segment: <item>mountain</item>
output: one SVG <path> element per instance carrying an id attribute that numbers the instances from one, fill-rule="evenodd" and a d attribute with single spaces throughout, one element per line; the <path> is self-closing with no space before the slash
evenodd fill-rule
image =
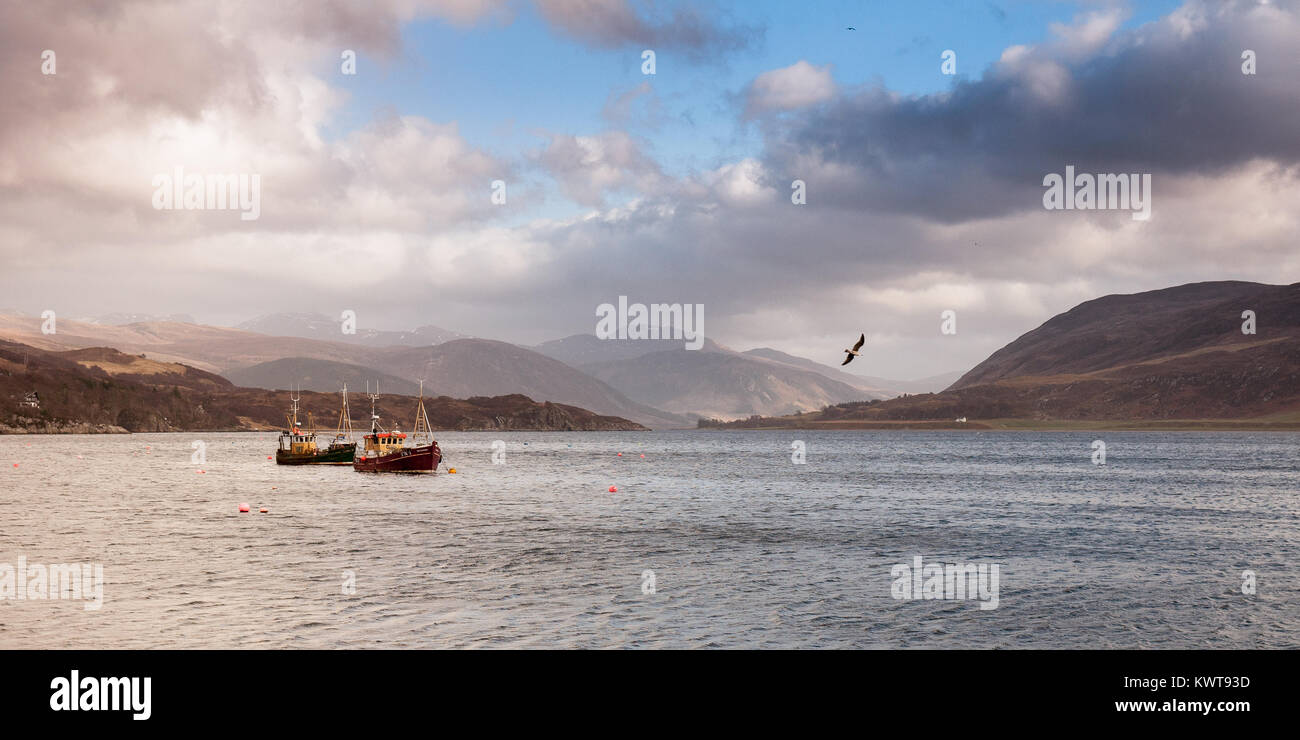
<path id="1" fill-rule="evenodd" d="M 118 326 L 59 319 L 54 334 L 42 334 L 40 317 L 6 314 L 0 316 L 0 338 L 19 342 L 39 348 L 56 351 L 83 347 L 110 346 L 127 353 L 143 353 L 158 361 L 182 363 L 211 372 L 220 373 L 289 357 L 300 357 L 367 366 L 385 349 L 349 343 L 281 336 L 270 336 L 233 328 L 171 322 L 147 322 Z"/>
<path id="2" fill-rule="evenodd" d="M 187 314 L 175 314 L 160 316 L 145 314 L 123 313 L 112 313 L 90 318 L 82 319 L 85 323 L 94 324 L 121 325 L 149 322 L 161 322 L 196 323 L 194 319 Z"/>
<path id="3" fill-rule="evenodd" d="M 870 386 L 888 390 L 889 398 L 904 394 L 935 393 L 947 389 L 963 375 L 963 371 L 951 371 L 914 380 L 905 380 L 889 379 L 872 376 L 858 376 Z"/>
<path id="4" fill-rule="evenodd" d="M 721 419 L 816 410 L 829 404 L 870 398 L 868 393 L 818 373 L 730 351 L 696 351 L 677 349 L 650 353 L 635 358 L 586 364 L 580 368 L 636 401 L 673 412 Z"/>
<path id="5" fill-rule="evenodd" d="M 289 357 L 258 364 L 253 366 L 225 371 L 224 376 L 235 384 L 246 387 L 272 389 L 290 389 L 295 388 L 326 393 L 339 391 L 345 382 L 351 391 L 360 391 L 368 387 L 386 393 L 413 396 L 419 392 L 419 386 L 417 382 L 386 374 L 365 366 L 304 357 Z"/>
<path id="6" fill-rule="evenodd" d="M 691 419 L 641 404 L 599 380 L 559 361 L 525 348 L 503 342 L 480 339 L 460 339 L 425 348 L 395 348 L 386 351 L 379 366 L 397 377 L 424 379 L 426 392 L 457 397 L 521 393 L 535 399 L 575 405 L 600 413 L 627 418 L 654 428 L 690 427 Z"/>
<path id="7" fill-rule="evenodd" d="M 61 317 L 55 322 L 54 332 L 47 334 L 42 331 L 43 321 L 39 316 L 31 316 L 19 313 L 0 313 L 0 337 L 43 349 L 56 350 L 98 346 L 111 346 L 126 352 L 143 351 L 137 348 L 152 347 L 183 339 L 203 341 L 230 336 L 250 336 L 245 332 L 225 328 L 173 322 L 146 322 L 129 325 L 118 325 L 75 320 Z"/>
<path id="8" fill-rule="evenodd" d="M 885 398 L 900 394 L 887 387 L 875 385 L 863 377 L 808 359 L 769 348 L 757 348 L 746 351 L 742 354 L 814 372 L 867 392 L 867 398 Z"/>
<path id="9" fill-rule="evenodd" d="M 768 348 L 749 349 L 745 354 L 762 358 L 813 371 L 868 392 L 870 398 L 891 398 L 907 393 L 932 393 L 946 389 L 962 375 L 960 370 L 909 381 L 859 375 L 807 359 Z"/>
<path id="10" fill-rule="evenodd" d="M 773 350 L 763 349 L 740 353 L 707 339 L 700 350 L 685 350 L 683 340 L 602 340 L 590 334 L 572 336 L 538 345 L 537 350 L 597 378 L 637 402 L 684 415 L 729 419 L 753 415 L 815 410 L 832 403 L 883 397 L 882 393 L 865 387 L 854 375 L 844 379 L 836 369 Z"/>
<path id="11" fill-rule="evenodd" d="M 467 338 L 467 335 L 430 325 L 423 326 L 409 331 L 389 331 L 358 327 L 354 334 L 343 334 L 342 321 L 321 314 L 307 313 L 279 313 L 261 316 L 240 324 L 236 328 L 264 335 L 293 337 L 359 344 L 373 347 L 401 345 L 406 346 L 429 346 L 460 338 Z"/>
<path id="12" fill-rule="evenodd" d="M 49 352 L 22 344 L 0 340 L 0 431 L 73 432 L 98 432 L 135 430 L 168 431 L 192 428 L 209 421 L 219 428 L 235 428 L 239 420 L 231 413 L 210 413 L 198 399 L 232 391 L 235 387 L 223 378 L 191 367 L 160 362 L 102 347 L 60 352 Z M 37 394 L 39 408 L 30 408 L 22 403 L 28 393 Z"/>
<path id="13" fill-rule="evenodd" d="M 816 409 L 831 403 L 881 396 L 835 378 L 835 369 L 768 349 L 741 354 L 706 338 L 700 350 L 685 350 L 683 340 L 603 340 L 588 334 L 576 335 L 538 345 L 537 350 L 597 378 L 637 402 L 687 416 L 725 418 Z"/>
<path id="14" fill-rule="evenodd" d="M 525 348 L 493 340 L 463 339 L 425 348 L 389 348 L 370 350 L 369 366 L 307 357 L 289 357 L 225 371 L 224 376 L 241 385 L 272 389 L 288 388 L 298 384 L 306 390 L 336 391 L 345 380 L 354 391 L 379 382 L 380 391 L 414 395 L 418 390 L 418 380 L 425 380 L 424 391 L 427 396 L 445 395 L 453 397 L 494 396 L 518 393 L 542 401 L 573 405 L 602 414 L 627 418 L 655 428 L 689 427 L 694 423 L 688 418 L 639 404 L 587 374 Z"/>
<path id="15" fill-rule="evenodd" d="M 386 387 L 385 376 L 412 384 L 419 379 L 427 379 L 426 393 L 465 397 L 522 393 L 538 400 L 573 405 L 607 415 L 623 417 L 656 428 L 687 427 L 693 420 L 638 404 L 607 385 L 567 365 L 521 347 L 488 340 L 461 339 L 430 346 L 372 347 L 354 343 L 261 334 L 241 329 L 165 322 L 110 326 L 59 319 L 56 334 L 42 335 L 40 317 L 0 315 L 0 337 L 48 350 L 60 350 L 108 345 L 129 353 L 145 353 L 150 359 L 184 364 L 215 373 L 234 374 L 244 382 L 274 389 L 304 381 L 289 362 L 267 368 L 258 366 L 282 360 L 322 361 L 326 364 L 299 365 L 317 389 L 335 390 L 335 379 L 355 378 L 358 371 Z M 331 367 L 330 362 L 354 367 Z M 357 387 L 364 387 L 364 376 Z"/>
<path id="16" fill-rule="evenodd" d="M 707 338 L 699 352 L 725 354 L 768 364 L 764 368 L 714 360 L 698 361 L 678 355 L 673 389 L 652 390 L 646 386 L 644 374 L 635 371 L 633 361 L 659 353 L 684 351 L 682 340 L 602 340 L 590 334 L 580 334 L 540 344 L 533 349 L 601 379 L 633 399 L 679 413 L 729 418 L 754 414 L 805 411 L 840 402 L 891 398 L 907 393 L 933 392 L 946 388 L 962 374 L 958 371 L 913 381 L 901 381 L 855 375 L 832 366 L 770 348 L 757 348 L 738 353 Z M 753 403 L 745 401 L 728 387 L 742 375 L 758 391 Z M 718 377 L 691 377 L 690 372 L 723 371 Z M 789 374 L 790 370 L 816 373 L 820 378 Z M 828 379 L 854 390 L 848 392 L 840 385 L 824 385 Z M 813 383 L 801 389 L 800 383 Z"/>
<path id="17" fill-rule="evenodd" d="M 952 387 L 956 389 L 1014 378 L 1084 374 L 1169 363 L 1176 367 L 1201 364 L 1192 358 L 1212 352 L 1216 361 L 1230 362 L 1234 353 L 1245 350 L 1248 356 L 1265 356 L 1278 351 L 1277 343 L 1292 345 L 1300 334 L 1300 285 L 1278 286 L 1236 281 L 1197 283 L 1135 294 L 1107 296 L 1089 301 L 1055 317 L 1001 349 L 961 377 Z M 1242 334 L 1244 310 L 1256 311 L 1258 334 Z"/>
<path id="18" fill-rule="evenodd" d="M 129 355 L 104 346 L 59 352 L 57 357 L 70 361 L 83 368 L 97 370 L 117 381 L 132 382 L 158 387 L 180 387 L 201 390 L 224 390 L 232 387 L 231 382 L 223 377 L 181 364 L 161 362 L 142 355 Z"/>
<path id="19" fill-rule="evenodd" d="M 631 359 L 655 352 L 683 349 L 685 340 L 677 339 L 607 339 L 603 340 L 591 334 L 579 334 L 546 342 L 532 349 L 575 368 L 594 363 Z M 724 352 L 731 351 L 710 339 L 705 338 L 701 349 L 691 351 Z"/>
<path id="20" fill-rule="evenodd" d="M 0 432 L 146 432 L 264 430 L 278 428 L 290 403 L 289 392 L 241 388 L 220 377 L 192 367 L 154 360 L 102 347 L 56 352 L 0 340 Z M 626 419 L 601 415 L 568 404 L 540 403 L 517 393 L 494 397 L 426 398 L 427 412 L 434 429 L 483 430 L 640 430 L 645 428 Z M 385 394 L 376 407 L 387 424 L 409 428 L 417 405 L 414 397 Z M 341 406 L 338 393 L 302 392 L 302 413 L 331 424 Z M 34 407 L 25 401 L 32 392 L 38 400 Z"/>
<path id="21" fill-rule="evenodd" d="M 1053 318 L 992 354 L 943 392 L 833 407 L 816 418 L 797 421 L 843 425 L 902 420 L 1009 419 L 1044 421 L 1163 420 L 1253 420 L 1282 423 L 1300 415 L 1300 284 L 1282 286 L 1234 281 L 1197 283 L 1128 295 L 1111 295 L 1089 301 Z M 1254 312 L 1255 334 L 1242 333 L 1245 311 Z"/>

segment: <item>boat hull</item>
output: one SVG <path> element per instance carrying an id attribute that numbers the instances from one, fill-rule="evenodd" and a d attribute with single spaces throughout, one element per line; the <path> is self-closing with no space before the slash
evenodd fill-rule
<path id="1" fill-rule="evenodd" d="M 296 454 L 282 449 L 276 451 L 276 463 L 283 465 L 295 465 L 318 464 L 341 465 L 352 464 L 355 453 L 356 444 L 346 444 L 308 454 Z"/>
<path id="2" fill-rule="evenodd" d="M 364 456 L 356 458 L 353 465 L 355 471 L 364 472 L 433 473 L 441 460 L 441 452 L 436 442 L 428 445 L 403 449 L 379 456 Z"/>

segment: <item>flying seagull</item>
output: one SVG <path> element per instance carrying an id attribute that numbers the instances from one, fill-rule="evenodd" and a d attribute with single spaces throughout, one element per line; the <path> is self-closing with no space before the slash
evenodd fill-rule
<path id="1" fill-rule="evenodd" d="M 853 31 L 854 31 L 857 29 L 853 27 L 847 27 L 846 30 Z"/>
<path id="2" fill-rule="evenodd" d="M 842 366 L 850 363 L 854 356 L 859 356 L 861 352 L 859 352 L 865 341 L 865 335 L 862 334 L 856 344 L 853 345 L 852 349 L 848 349 L 844 350 L 847 354 L 846 358 L 842 364 Z"/>

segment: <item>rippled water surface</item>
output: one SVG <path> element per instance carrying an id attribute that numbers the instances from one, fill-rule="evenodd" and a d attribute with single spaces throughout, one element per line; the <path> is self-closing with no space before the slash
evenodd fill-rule
<path id="1" fill-rule="evenodd" d="M 1295 647 L 1300 646 L 1300 435 L 1228 433 L 843 432 L 441 433 L 446 464 L 433 476 L 364 475 L 345 467 L 283 467 L 266 459 L 276 446 L 274 434 L 0 436 L 0 563 L 101 563 L 105 579 L 103 607 L 94 612 L 73 601 L 0 600 L 0 648 L 73 647 Z M 981 611 L 976 601 L 895 600 L 890 568 L 918 555 L 928 562 L 1000 563 L 998 608 Z M 1107 465 L 1093 466 L 1091 441 L 1100 435 L 1107 443 Z M 791 442 L 806 442 L 807 464 L 791 464 Z M 1257 574 L 1257 594 L 1241 593 L 1245 569 Z M 206 442 L 206 464 L 191 463 L 194 439 Z M 505 441 L 504 462 L 492 464 L 493 440 Z M 355 574 L 355 594 L 344 594 L 345 570 Z M 655 593 L 642 592 L 646 570 L 653 570 Z"/>

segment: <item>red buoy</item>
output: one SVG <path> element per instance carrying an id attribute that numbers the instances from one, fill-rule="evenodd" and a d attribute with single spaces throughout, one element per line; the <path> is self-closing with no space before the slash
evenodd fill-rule
<path id="1" fill-rule="evenodd" d="M 617 456 L 623 456 L 623 453 L 619 452 L 618 454 L 617 452 Z"/>
<path id="2" fill-rule="evenodd" d="M 240 513 L 249 513 L 250 507 L 248 503 L 240 503 L 238 508 Z"/>
<path id="3" fill-rule="evenodd" d="M 618 490 L 616 486 L 612 485 L 611 485 L 608 490 L 609 492 L 614 493 Z"/>
<path id="4" fill-rule="evenodd" d="M 261 513 L 268 513 L 268 509 L 264 507 L 263 507 L 259 509 L 260 514 Z"/>

